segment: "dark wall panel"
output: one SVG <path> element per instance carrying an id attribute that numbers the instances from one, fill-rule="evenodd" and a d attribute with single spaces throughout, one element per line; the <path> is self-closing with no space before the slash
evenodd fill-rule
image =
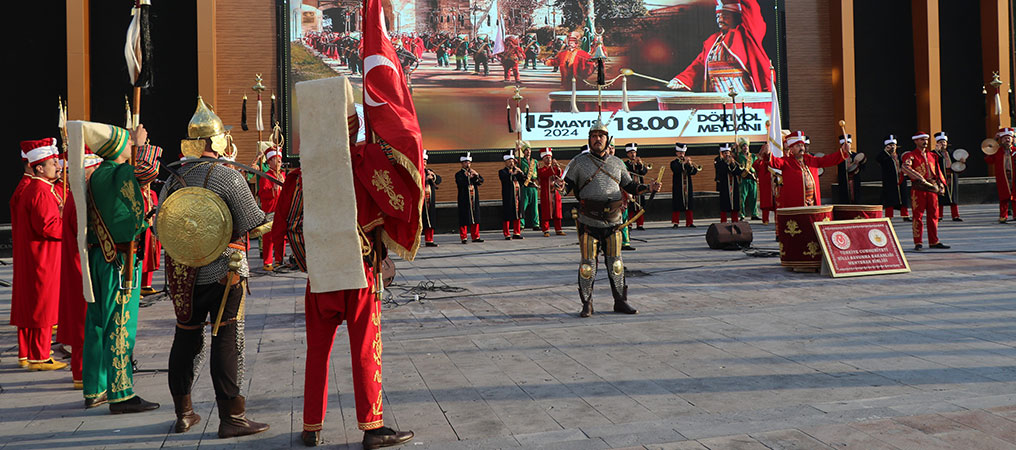
<path id="1" fill-rule="evenodd" d="M 964 148 L 972 155 L 962 176 L 987 176 L 987 167 L 979 150 L 981 141 L 984 137 L 984 124 L 987 117 L 986 100 L 982 90 L 982 66 L 980 16 L 980 2 L 943 1 L 939 3 L 941 56 L 942 102 L 942 126 L 949 136 L 951 148 Z"/>
<path id="2" fill-rule="evenodd" d="M 179 155 L 179 140 L 186 136 L 186 125 L 194 111 L 197 95 L 197 40 L 195 0 L 180 0 L 171 2 L 153 2 L 151 9 L 152 37 L 155 68 L 153 88 L 142 91 L 141 108 L 141 121 L 149 132 L 150 143 L 164 148 L 163 163 L 175 161 Z M 92 1 L 90 7 L 91 43 L 91 120 L 123 126 L 125 121 L 125 96 L 131 96 L 131 89 L 123 52 L 127 27 L 130 21 L 129 7 L 122 2 L 100 2 Z"/>
<path id="3" fill-rule="evenodd" d="M 916 99 L 911 10 L 910 1 L 856 0 L 854 4 L 854 31 L 857 74 L 857 147 L 873 161 L 876 152 L 882 151 L 884 135 L 897 134 L 903 152 L 914 148 L 910 138 L 917 129 Z M 880 177 L 878 164 L 872 161 L 862 172 L 862 180 L 876 180 Z"/>
<path id="4" fill-rule="evenodd" d="M 66 99 L 67 74 L 66 44 L 66 8 L 64 0 L 47 3 L 44 21 L 22 19 L 32 17 L 41 18 L 37 5 L 32 2 L 15 2 L 11 4 L 16 11 L 9 13 L 12 19 L 5 22 L 4 31 L 8 38 L 5 53 L 11 65 L 5 76 L 8 80 L 4 92 L 8 99 L 6 108 L 13 118 L 2 138 L 3 153 L 0 157 L 0 198 L 5 206 L 0 211 L 0 223 L 10 223 L 10 210 L 8 202 L 23 170 L 20 154 L 20 141 L 54 137 L 59 138 L 57 100 L 59 95 Z M 40 23 L 47 24 L 40 30 Z"/>

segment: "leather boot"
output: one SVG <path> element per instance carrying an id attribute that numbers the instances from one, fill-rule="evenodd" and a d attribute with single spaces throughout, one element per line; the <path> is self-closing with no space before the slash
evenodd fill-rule
<path id="1" fill-rule="evenodd" d="M 614 312 L 626 314 L 636 314 L 639 312 L 627 302 L 627 293 L 628 287 L 626 284 L 621 290 L 620 295 L 615 295 Z"/>
<path id="2" fill-rule="evenodd" d="M 124 414 L 144 412 L 160 408 L 160 403 L 150 402 L 145 400 L 139 396 L 134 397 L 125 401 L 114 403 L 110 403 L 109 408 L 111 414 Z"/>
<path id="3" fill-rule="evenodd" d="M 200 416 L 193 411 L 190 394 L 173 396 L 175 411 L 177 419 L 174 425 L 174 432 L 181 433 L 188 431 L 194 425 L 200 422 Z"/>
<path id="4" fill-rule="evenodd" d="M 582 303 L 582 308 L 580 313 L 580 317 L 585 318 L 591 317 L 593 313 L 593 309 L 592 300 L 585 301 L 585 299 Z"/>
<path id="5" fill-rule="evenodd" d="M 246 418 L 245 413 L 245 397 L 241 396 L 230 399 L 217 399 L 220 422 L 218 433 L 219 438 L 237 437 L 259 433 L 269 429 L 269 424 L 255 422 Z"/>
<path id="6" fill-rule="evenodd" d="M 381 427 L 381 428 L 365 431 L 362 445 L 365 450 L 369 450 L 401 444 L 410 440 L 414 437 L 414 433 L 410 431 L 403 432 L 394 430 L 388 427 Z"/>
<path id="7" fill-rule="evenodd" d="M 323 442 L 320 436 L 320 431 L 308 431 L 304 430 L 301 434 L 301 439 L 304 445 L 311 447 L 317 446 Z"/>

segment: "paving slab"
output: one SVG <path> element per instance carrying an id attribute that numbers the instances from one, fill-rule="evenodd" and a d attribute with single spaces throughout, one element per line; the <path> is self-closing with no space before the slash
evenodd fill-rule
<path id="1" fill-rule="evenodd" d="M 893 222 L 913 271 L 907 274 L 841 279 L 785 271 L 776 258 L 755 256 L 750 252 L 708 250 L 704 242 L 707 220 L 695 229 L 672 229 L 669 223 L 647 223 L 647 230 L 631 234 L 638 250 L 624 253 L 631 301 L 641 312 L 633 317 L 611 313 L 609 286 L 602 269 L 597 274 L 593 318 L 579 319 L 576 286 L 578 249 L 573 229 L 564 237 L 525 232 L 527 240 L 460 244 L 456 235 L 437 235 L 438 248 L 423 247 L 414 262 L 396 260 L 397 274 L 383 302 L 385 423 L 417 432 L 408 449 L 584 448 L 710 449 L 725 448 L 844 448 L 849 449 L 1016 448 L 1016 297 L 1016 224 L 997 225 L 994 205 L 962 205 L 965 223 L 942 222 L 939 233 L 952 250 L 913 252 L 910 223 Z M 14 327 L 0 326 L 0 449 L 151 448 L 300 448 L 306 341 L 303 301 L 306 276 L 296 272 L 269 274 L 255 267 L 246 304 L 245 392 L 250 417 L 272 425 L 264 434 L 234 439 L 217 438 L 218 416 L 206 361 L 199 370 L 192 395 L 202 422 L 185 434 L 172 434 L 173 410 L 165 376 L 174 327 L 172 305 L 163 299 L 141 309 L 135 356 L 142 371 L 135 375 L 136 392 L 163 407 L 145 414 L 112 417 L 104 407 L 84 411 L 80 392 L 72 390 L 69 371 L 29 372 L 16 366 L 17 341 Z M 322 434 L 329 447 L 359 449 L 363 433 L 357 428 L 346 326 L 336 333 L 329 370 L 328 412 Z M 756 249 L 775 250 L 774 227 L 753 223 Z M 10 288 L 0 288 L 0 319 L 9 315 Z M 11 279 L 11 266 L 0 266 L 0 279 Z"/>

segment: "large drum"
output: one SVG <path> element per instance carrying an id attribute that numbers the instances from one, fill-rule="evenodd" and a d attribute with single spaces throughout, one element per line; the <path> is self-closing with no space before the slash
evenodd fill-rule
<path id="1" fill-rule="evenodd" d="M 866 219 L 883 218 L 883 205 L 866 205 L 844 204 L 833 205 L 833 220 L 845 220 Z"/>
<path id="2" fill-rule="evenodd" d="M 791 268 L 805 270 L 816 270 L 820 267 L 822 259 L 822 251 L 813 227 L 813 223 L 832 220 L 833 214 L 833 205 L 817 206 L 782 208 L 776 210 L 776 222 L 777 240 L 779 241 L 781 265 Z"/>
<path id="3" fill-rule="evenodd" d="M 657 110 L 657 91 L 628 91 L 628 98 L 629 109 L 635 111 Z M 549 94 L 551 105 L 551 112 L 571 112 L 571 91 L 554 91 Z M 597 111 L 597 91 L 581 90 L 576 92 L 576 104 L 579 111 L 584 112 Z M 602 111 L 609 113 L 622 108 L 623 104 L 623 97 L 620 90 L 602 91 Z"/>
<path id="4" fill-rule="evenodd" d="M 721 110 L 726 107 L 729 113 L 732 109 L 731 99 L 727 93 L 717 93 L 713 92 L 699 93 L 676 91 L 658 91 L 657 99 L 660 110 L 682 110 L 697 109 L 702 110 L 706 109 Z M 772 93 L 764 92 L 745 92 L 737 94 L 737 107 L 739 113 L 744 102 L 744 107 L 762 109 L 768 112 L 771 108 Z"/>

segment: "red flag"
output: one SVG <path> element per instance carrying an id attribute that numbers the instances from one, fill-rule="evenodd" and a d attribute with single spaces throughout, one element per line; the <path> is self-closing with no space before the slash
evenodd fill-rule
<path id="1" fill-rule="evenodd" d="M 378 146 L 367 146 L 366 152 L 383 152 L 403 181 L 401 186 L 395 183 L 384 189 L 391 193 L 404 196 L 409 214 L 407 221 L 404 215 L 397 216 L 385 215 L 384 230 L 385 243 L 404 259 L 412 261 L 419 246 L 422 229 L 421 214 L 423 198 L 422 137 L 413 101 L 399 60 L 387 32 L 380 0 L 364 0 L 362 52 L 364 73 L 363 84 L 364 114 L 368 131 L 376 135 Z M 395 192 L 390 189 L 397 189 L 404 192 Z"/>

